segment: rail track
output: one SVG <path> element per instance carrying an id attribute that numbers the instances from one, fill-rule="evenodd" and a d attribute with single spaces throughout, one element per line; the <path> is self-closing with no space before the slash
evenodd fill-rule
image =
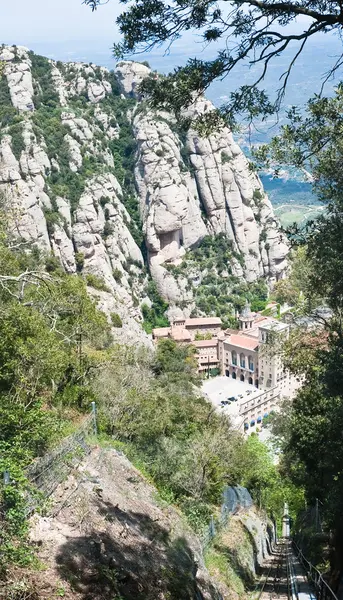
<path id="1" fill-rule="evenodd" d="M 291 561 L 291 552 L 292 552 L 289 540 L 282 540 L 277 545 L 271 558 L 269 566 L 267 568 L 267 575 L 260 581 L 259 592 L 256 600 L 292 600 L 292 584 Z"/>

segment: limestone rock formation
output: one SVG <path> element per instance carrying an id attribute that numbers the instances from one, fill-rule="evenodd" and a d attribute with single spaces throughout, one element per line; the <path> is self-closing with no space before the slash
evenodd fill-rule
<path id="1" fill-rule="evenodd" d="M 7 79 L 10 94 L 13 106 L 21 111 L 30 111 L 34 109 L 33 98 L 34 91 L 31 70 L 31 63 L 28 50 L 23 47 L 4 47 L 0 52 L 0 60 L 5 63 L 4 73 Z"/>
<path id="2" fill-rule="evenodd" d="M 148 269 L 160 293 L 170 304 L 171 313 L 189 313 L 197 306 L 195 299 L 198 288 L 212 270 L 216 277 L 230 285 L 230 277 L 251 282 L 262 277 L 270 281 L 282 277 L 286 267 L 287 246 L 279 231 L 271 205 L 256 174 L 250 170 L 248 162 L 227 128 L 204 139 L 194 129 L 183 133 L 169 113 L 151 111 L 139 97 L 139 83 L 152 72 L 146 65 L 127 61 L 119 62 L 115 73 L 92 64 L 56 62 L 36 55 L 25 48 L 3 45 L 0 49 L 0 90 L 6 110 L 0 118 L 0 192 L 6 198 L 13 228 L 17 235 L 57 257 L 68 273 L 83 273 L 106 314 L 115 312 L 122 317 L 123 328 L 115 332 L 120 339 L 147 339 L 142 329 L 142 304 L 152 304 L 147 296 Z M 222 235 L 227 249 L 225 261 L 221 260 L 219 249 L 215 267 L 200 265 L 196 252 L 206 240 Z M 191 108 L 193 116 L 211 110 L 212 106 L 206 99 L 201 99 Z M 141 253 L 143 235 L 147 252 Z"/>
<path id="3" fill-rule="evenodd" d="M 131 61 L 122 61 L 117 64 L 116 72 L 124 93 L 133 97 L 138 97 L 139 95 L 138 88 L 143 79 L 147 77 L 151 72 L 150 68 L 144 64 Z"/>
<path id="4" fill-rule="evenodd" d="M 232 261 L 233 274 L 251 282 L 263 277 L 274 279 L 282 277 L 287 265 L 288 246 L 281 234 L 270 203 L 256 174 L 249 169 L 248 161 L 227 128 L 206 138 L 201 137 L 195 130 L 189 129 L 183 149 L 176 131 L 176 126 L 169 114 L 138 111 L 133 121 L 138 147 L 136 174 L 151 271 L 157 281 L 161 293 L 172 302 L 189 300 L 189 294 L 185 293 L 183 278 L 177 281 L 165 270 L 166 263 L 177 265 L 181 262 L 186 250 L 194 248 L 207 235 L 225 234 L 232 243 L 233 252 L 242 257 L 243 262 Z M 192 110 L 193 116 L 214 108 L 206 99 L 197 102 Z M 184 162 L 185 150 L 190 164 Z"/>

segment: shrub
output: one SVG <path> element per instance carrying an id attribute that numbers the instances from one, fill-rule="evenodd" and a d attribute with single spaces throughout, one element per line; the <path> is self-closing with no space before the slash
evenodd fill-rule
<path id="1" fill-rule="evenodd" d="M 106 220 L 103 231 L 103 235 L 104 239 L 106 239 L 113 234 L 114 228 L 113 224 L 108 220 Z"/>
<path id="2" fill-rule="evenodd" d="M 122 328 L 123 325 L 121 317 L 120 318 L 119 314 L 113 312 L 112 314 L 111 312 L 111 320 L 114 327 L 118 328 Z"/>
<path id="3" fill-rule="evenodd" d="M 117 283 L 120 283 L 122 278 L 123 274 L 120 269 L 116 268 L 115 268 L 112 273 L 114 278 Z"/>
<path id="4" fill-rule="evenodd" d="M 104 208 L 107 203 L 111 203 L 111 199 L 110 198 L 106 196 L 102 196 L 99 201 L 100 206 L 103 208 Z"/>
<path id="5" fill-rule="evenodd" d="M 46 258 L 45 262 L 45 266 L 48 273 L 52 273 L 54 272 L 61 271 L 61 264 L 59 260 L 56 256 L 52 255 L 51 255 Z"/>
<path id="6" fill-rule="evenodd" d="M 44 209 L 44 215 L 46 220 L 47 228 L 49 234 L 52 235 L 55 229 L 55 225 L 59 225 L 61 222 L 61 217 L 59 213 L 53 210 L 49 209 Z"/>
<path id="7" fill-rule="evenodd" d="M 19 162 L 22 153 L 25 149 L 25 145 L 22 133 L 22 129 L 21 124 L 16 124 L 11 126 L 9 132 L 11 136 L 11 146 L 13 153 Z"/>
<path id="8" fill-rule="evenodd" d="M 224 151 L 222 151 L 221 155 L 222 163 L 224 163 L 224 164 L 229 162 L 233 159 Z"/>
<path id="9" fill-rule="evenodd" d="M 263 195 L 259 189 L 255 189 L 253 192 L 253 199 L 256 201 L 261 201 L 263 199 Z"/>
<path id="10" fill-rule="evenodd" d="M 93 274 L 87 274 L 86 277 L 86 284 L 90 286 L 97 290 L 102 291 L 109 292 L 111 291 L 105 283 L 103 279 L 100 277 Z"/>
<path id="11" fill-rule="evenodd" d="M 84 266 L 84 264 L 85 258 L 83 253 L 81 252 L 77 252 L 75 255 L 75 259 L 77 271 L 80 272 L 81 272 Z"/>
<path id="12" fill-rule="evenodd" d="M 264 228 L 260 234 L 260 241 L 262 242 L 266 242 L 267 238 L 267 233 L 265 229 Z"/>

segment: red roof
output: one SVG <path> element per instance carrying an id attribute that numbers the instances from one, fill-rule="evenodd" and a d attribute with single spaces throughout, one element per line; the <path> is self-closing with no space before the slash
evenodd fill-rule
<path id="1" fill-rule="evenodd" d="M 217 339 L 214 339 L 210 340 L 196 340 L 192 342 L 193 345 L 199 348 L 211 347 L 215 347 L 218 345 L 218 341 Z"/>
<path id="2" fill-rule="evenodd" d="M 256 350 L 259 344 L 257 340 L 247 336 L 236 334 L 238 335 L 231 335 L 226 341 L 232 345 L 242 348 L 250 350 Z"/>
<path id="3" fill-rule="evenodd" d="M 152 332 L 154 337 L 168 337 L 169 334 L 171 330 L 169 327 L 166 327 L 162 328 L 154 328 Z"/>
<path id="4" fill-rule="evenodd" d="M 216 317 L 203 317 L 198 318 L 192 318 L 186 319 L 185 324 L 186 327 L 197 326 L 201 326 L 201 325 L 205 326 L 214 325 L 222 325 L 222 322 L 220 318 Z"/>
<path id="5" fill-rule="evenodd" d="M 179 328 L 173 328 L 172 331 L 171 335 L 174 340 L 177 341 L 191 341 L 191 337 L 189 332 L 187 330 Z"/>

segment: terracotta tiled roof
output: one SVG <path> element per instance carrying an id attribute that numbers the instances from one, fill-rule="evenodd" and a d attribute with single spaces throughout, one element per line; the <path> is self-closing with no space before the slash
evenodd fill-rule
<path id="1" fill-rule="evenodd" d="M 216 325 L 222 325 L 222 322 L 220 318 L 214 317 L 206 317 L 202 318 L 192 318 L 186 319 L 185 324 L 186 327 L 197 326 L 201 326 L 201 325 L 205 326 Z"/>
<path id="2" fill-rule="evenodd" d="M 217 339 L 214 339 L 210 340 L 196 340 L 192 342 L 193 345 L 199 348 L 212 347 L 214 347 L 218 345 L 218 341 Z"/>
<path id="3" fill-rule="evenodd" d="M 259 344 L 257 340 L 244 335 L 238 335 L 231 335 L 226 341 L 232 345 L 237 346 L 244 349 L 251 350 L 256 350 Z"/>
<path id="4" fill-rule="evenodd" d="M 162 328 L 154 328 L 152 332 L 154 337 L 167 337 L 169 334 L 171 330 L 169 327 L 166 327 Z"/>
<path id="5" fill-rule="evenodd" d="M 191 337 L 189 332 L 184 329 L 178 328 L 173 328 L 172 333 L 172 338 L 176 341 L 191 341 Z"/>

